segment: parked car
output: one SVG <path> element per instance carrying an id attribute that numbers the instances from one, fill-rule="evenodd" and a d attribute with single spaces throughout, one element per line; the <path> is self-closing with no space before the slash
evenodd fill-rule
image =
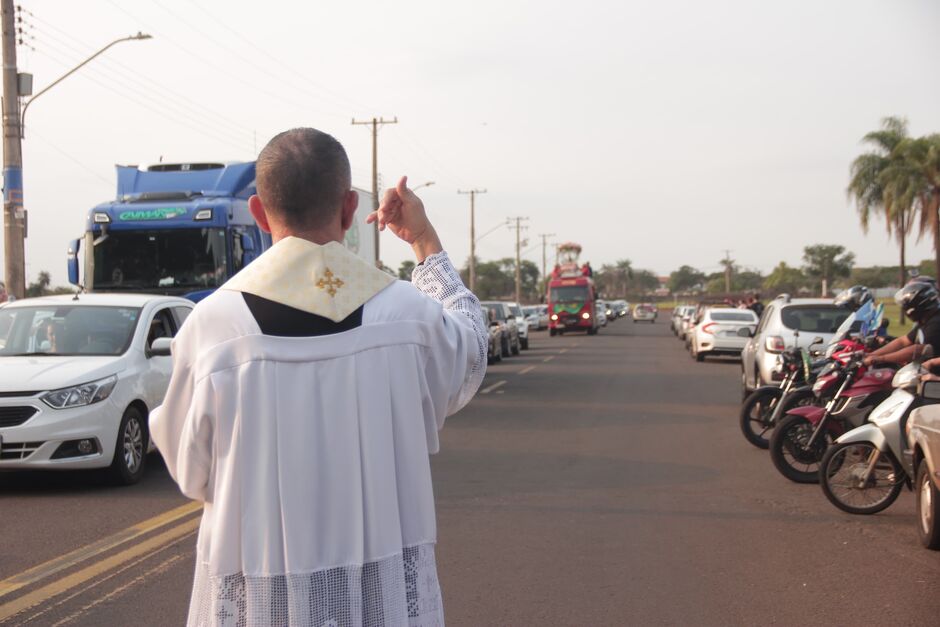
<path id="1" fill-rule="evenodd" d="M 694 306 L 682 305 L 673 308 L 672 315 L 670 321 L 670 326 L 673 333 L 678 337 L 680 330 L 683 317 L 686 313 L 690 313 L 695 310 Z"/>
<path id="2" fill-rule="evenodd" d="M 481 304 L 493 313 L 496 322 L 502 325 L 501 347 L 503 356 L 518 355 L 521 349 L 521 341 L 519 335 L 518 326 L 515 321 L 515 317 L 512 313 L 507 303 L 499 301 L 484 301 Z"/>
<path id="3" fill-rule="evenodd" d="M 595 316 L 598 322 L 598 325 L 602 327 L 606 327 L 608 323 L 608 308 L 606 302 L 602 300 L 595 300 Z"/>
<path id="4" fill-rule="evenodd" d="M 929 549 L 940 550 L 940 404 L 930 404 L 914 410 L 909 417 L 906 427 L 911 467 L 914 472 L 914 486 L 917 514 L 918 535 L 923 545 Z M 927 402 L 936 403 L 940 398 L 940 381 L 927 381 L 922 384 L 922 396 Z"/>
<path id="5" fill-rule="evenodd" d="M 516 324 L 519 336 L 520 348 L 523 350 L 527 350 L 529 346 L 529 325 L 524 314 L 521 306 L 515 302 L 508 302 L 507 304 Z"/>
<path id="6" fill-rule="evenodd" d="M 839 326 L 852 313 L 847 309 L 835 306 L 831 299 L 792 298 L 784 294 L 766 305 L 754 335 L 746 344 L 742 352 L 742 383 L 745 395 L 762 385 L 772 384 L 782 379 L 782 374 L 775 371 L 777 356 L 787 348 L 797 346 L 809 349 L 816 339 L 821 339 L 824 345 L 829 344 Z"/>
<path id="7" fill-rule="evenodd" d="M 754 312 L 748 309 L 716 308 L 706 308 L 691 334 L 690 343 L 690 355 L 699 362 L 704 361 L 706 356 L 740 356 L 742 350 L 758 324 L 758 317 Z"/>
<path id="8" fill-rule="evenodd" d="M 485 307 L 481 306 L 483 312 L 484 318 L 488 320 L 488 343 L 487 364 L 499 363 L 502 359 L 502 341 L 503 329 L 506 323 L 499 323 L 495 317 L 495 312 Z"/>
<path id="9" fill-rule="evenodd" d="M 548 326 L 548 320 L 549 322 L 547 307 L 543 306 L 528 306 L 523 308 L 523 312 L 529 325 L 529 330 L 545 330 Z"/>
<path id="10" fill-rule="evenodd" d="M 659 311 L 651 304 L 647 303 L 641 303 L 633 307 L 633 322 L 635 323 L 639 321 L 647 321 L 651 323 L 655 323 Z"/>
<path id="11" fill-rule="evenodd" d="M 693 325 L 694 316 L 696 311 L 696 306 L 687 306 L 682 314 L 678 324 L 678 336 L 681 341 L 686 341 L 689 330 Z"/>
<path id="12" fill-rule="evenodd" d="M 192 301 L 174 297 L 130 294 L 84 294 L 25 299 L 0 306 L 0 455 L 0 470 L 107 468 L 118 483 L 133 484 L 141 478 L 151 446 L 148 433 L 148 412 L 163 401 L 171 373 L 171 358 L 152 354 L 149 347 L 159 338 L 172 338 L 193 308 Z"/>

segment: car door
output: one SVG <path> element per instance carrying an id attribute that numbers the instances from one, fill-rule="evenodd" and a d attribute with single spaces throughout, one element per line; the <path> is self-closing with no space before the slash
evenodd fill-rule
<path id="1" fill-rule="evenodd" d="M 756 387 L 760 385 L 760 375 L 757 364 L 763 344 L 763 334 L 768 326 L 769 322 L 773 315 L 774 309 L 774 305 L 768 305 L 764 310 L 754 334 L 748 342 L 742 355 L 742 362 L 748 377 L 748 381 L 753 382 Z"/>
<path id="2" fill-rule="evenodd" d="M 167 306 L 159 308 L 149 317 L 145 342 L 144 388 L 146 397 L 145 401 L 150 410 L 162 403 L 172 372 L 172 357 L 151 355 L 149 349 L 154 340 L 165 337 L 173 338 L 178 328 L 177 320 L 174 316 L 172 307 Z"/>

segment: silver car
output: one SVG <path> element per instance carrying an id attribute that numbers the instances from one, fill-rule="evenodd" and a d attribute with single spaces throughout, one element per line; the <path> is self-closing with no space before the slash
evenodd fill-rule
<path id="1" fill-rule="evenodd" d="M 747 343 L 742 353 L 742 385 L 746 394 L 760 386 L 772 384 L 780 380 L 783 374 L 776 372 L 777 357 L 787 348 L 798 346 L 808 349 L 817 339 L 821 339 L 824 345 L 831 341 L 837 329 L 850 314 L 850 310 L 834 306 L 832 299 L 799 299 L 784 295 L 776 298 L 766 306 L 754 335 Z"/>
<path id="2" fill-rule="evenodd" d="M 698 324 L 690 331 L 690 351 L 693 358 L 700 362 L 710 355 L 739 356 L 758 323 L 758 317 L 754 312 L 748 309 L 716 308 L 709 308 L 704 310 Z"/>

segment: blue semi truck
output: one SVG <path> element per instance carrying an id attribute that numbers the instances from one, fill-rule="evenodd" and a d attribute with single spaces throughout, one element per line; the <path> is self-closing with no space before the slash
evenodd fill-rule
<path id="1" fill-rule="evenodd" d="M 143 169 L 133 166 L 117 166 L 117 198 L 88 210 L 84 236 L 69 243 L 68 268 L 70 282 L 92 292 L 135 292 L 179 295 L 198 302 L 271 246 L 271 237 L 257 226 L 248 209 L 248 198 L 255 193 L 255 162 L 224 163 L 157 164 Z M 363 222 L 372 205 L 370 195 L 359 189 L 360 203 L 353 227 L 347 234 L 346 245 L 367 260 L 373 262 L 374 246 L 370 228 Z"/>

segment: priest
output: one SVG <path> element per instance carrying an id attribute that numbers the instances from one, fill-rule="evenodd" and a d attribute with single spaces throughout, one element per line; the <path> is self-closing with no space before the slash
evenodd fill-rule
<path id="1" fill-rule="evenodd" d="M 345 150 L 333 137 L 313 129 L 293 129 L 273 137 L 257 158 L 256 187 L 248 206 L 261 228 L 271 233 L 274 245 L 195 308 L 173 342 L 173 375 L 163 405 L 152 412 L 149 432 L 185 496 L 204 502 L 188 624 L 247 626 L 442 626 L 442 600 L 435 564 L 436 527 L 429 457 L 439 449 L 438 433 L 447 417 L 462 408 L 476 393 L 486 369 L 487 335 L 479 301 L 463 284 L 426 215 L 423 204 L 402 179 L 368 219 L 412 245 L 417 262 L 411 282 L 398 281 L 352 254 L 342 244 L 358 203 Z"/>

